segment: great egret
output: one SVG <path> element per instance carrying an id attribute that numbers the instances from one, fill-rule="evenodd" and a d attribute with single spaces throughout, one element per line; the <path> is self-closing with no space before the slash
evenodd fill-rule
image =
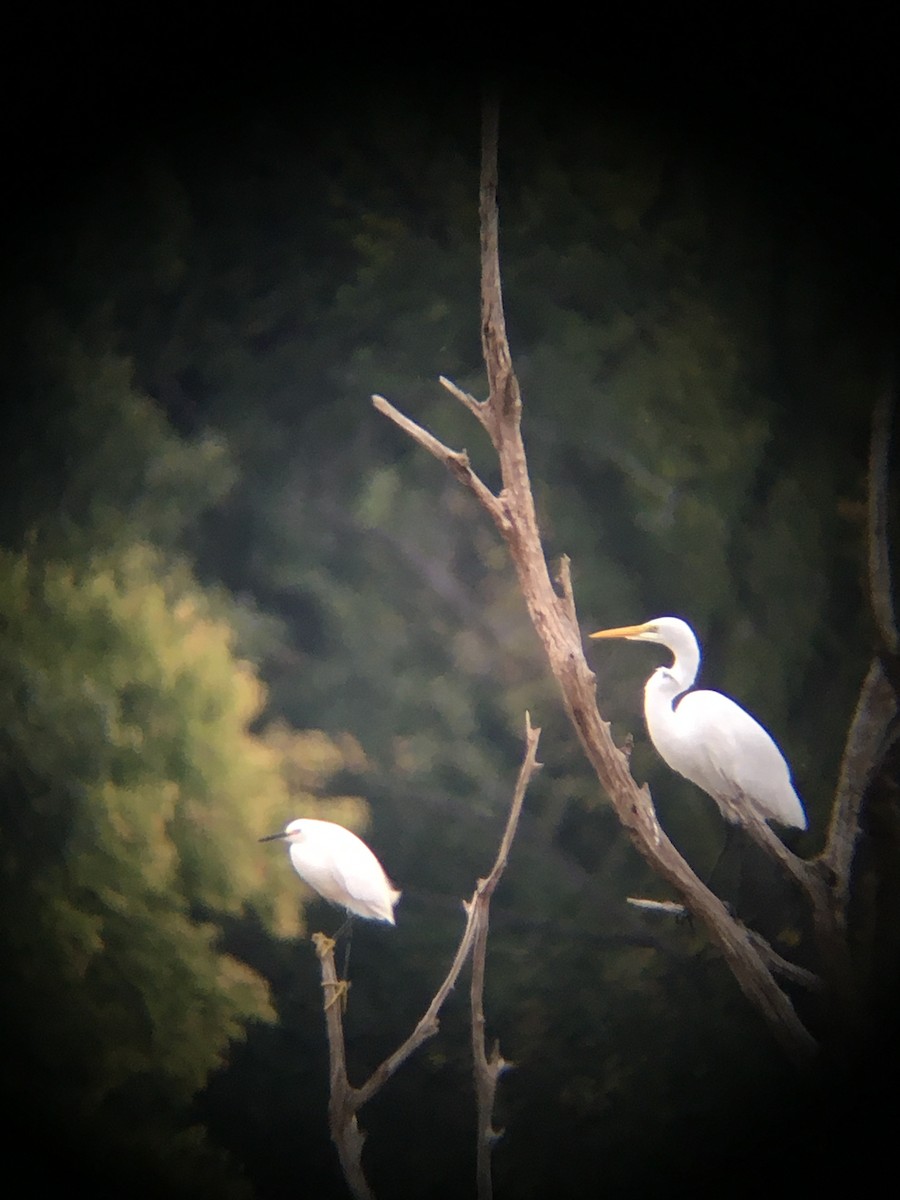
<path id="1" fill-rule="evenodd" d="M 702 690 L 690 692 L 699 668 L 700 650 L 695 634 L 687 623 L 676 617 L 661 617 L 642 624 L 604 630 L 589 635 L 593 638 L 620 638 L 658 643 L 668 648 L 675 658 L 670 667 L 658 667 L 645 684 L 645 718 L 650 738 L 662 758 L 672 769 L 703 789 L 714 799 L 727 821 L 744 825 L 750 815 L 765 821 L 773 820 L 786 827 L 806 829 L 808 818 L 792 784 L 788 763 L 767 731 L 737 703 L 717 692 Z"/>
<path id="2" fill-rule="evenodd" d="M 311 818 L 300 818 L 290 822 L 282 832 L 260 838 L 261 842 L 283 839 L 289 843 L 289 853 L 294 868 L 301 878 L 325 899 L 344 908 L 350 913 L 366 918 L 395 924 L 393 909 L 402 894 L 392 887 L 380 863 L 368 846 L 351 831 L 335 823 Z"/>

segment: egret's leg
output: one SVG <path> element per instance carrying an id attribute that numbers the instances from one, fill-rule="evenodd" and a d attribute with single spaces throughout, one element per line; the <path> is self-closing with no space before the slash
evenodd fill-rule
<path id="1" fill-rule="evenodd" d="M 741 845 L 736 835 L 737 827 L 733 822 L 729 821 L 725 825 L 725 832 L 719 853 L 703 881 L 709 889 L 718 893 L 715 884 L 718 872 L 734 857 L 733 847 Z M 740 862 L 738 858 L 737 870 L 740 874 Z M 718 882 L 722 882 L 721 878 Z"/>
<path id="2" fill-rule="evenodd" d="M 346 932 L 346 941 L 342 969 L 342 976 L 345 981 L 348 977 L 349 961 L 352 941 L 353 923 L 353 914 L 348 914 L 347 918 L 335 936 L 336 941 L 342 933 Z"/>
<path id="3" fill-rule="evenodd" d="M 346 918 L 339 927 L 333 936 L 333 941 L 337 942 L 342 936 L 352 930 L 353 914 L 348 912 Z"/>

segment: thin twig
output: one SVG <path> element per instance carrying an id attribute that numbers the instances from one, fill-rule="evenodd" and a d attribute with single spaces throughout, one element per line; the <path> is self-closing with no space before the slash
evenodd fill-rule
<path id="1" fill-rule="evenodd" d="M 439 1028 L 438 1014 L 449 994 L 453 989 L 472 948 L 475 930 L 474 900 L 464 905 L 467 915 L 466 925 L 450 969 L 415 1028 L 405 1041 L 375 1069 L 369 1077 L 354 1093 L 353 1107 L 355 1111 L 372 1098 L 383 1085 L 420 1045 L 437 1033 Z"/>
<path id="2" fill-rule="evenodd" d="M 556 578 L 562 594 L 561 600 L 568 618 L 574 629 L 578 626 L 577 614 L 571 576 L 571 561 L 568 555 L 562 555 L 559 561 Z"/>
<path id="3" fill-rule="evenodd" d="M 529 781 L 537 768 L 535 759 L 540 730 L 532 727 L 526 713 L 526 749 L 513 797 L 510 812 L 495 862 L 488 876 L 477 884 L 471 900 L 466 906 L 467 918 L 466 925 L 450 970 L 414 1030 L 402 1045 L 379 1065 L 365 1083 L 355 1091 L 354 1106 L 355 1111 L 372 1097 L 403 1062 L 425 1041 L 438 1031 L 438 1013 L 454 985 L 474 943 L 481 895 L 491 896 L 506 866 L 510 847 L 516 831 L 522 804 Z"/>
<path id="4" fill-rule="evenodd" d="M 490 434 L 491 427 L 490 418 L 490 409 L 487 402 L 478 400 L 469 393 L 465 392 L 445 376 L 439 376 L 439 383 L 444 387 L 474 415 Z"/>
<path id="5" fill-rule="evenodd" d="M 634 897 L 626 897 L 626 902 L 634 907 L 644 910 L 678 918 L 690 916 L 689 910 L 682 904 L 671 901 L 662 901 L 648 898 Z"/>
<path id="6" fill-rule="evenodd" d="M 747 934 L 750 940 L 776 973 L 811 992 L 820 993 L 824 992 L 824 981 L 813 972 L 789 961 L 775 951 L 769 943 L 760 934 L 747 928 Z"/>
<path id="7" fill-rule="evenodd" d="M 494 418 L 494 434 L 502 418 L 518 418 L 521 410 L 521 395 L 513 367 L 505 326 L 499 256 L 498 171 L 498 148 L 499 104 L 496 96 L 487 96 L 483 108 L 479 215 L 481 236 L 481 329 L 483 353 L 490 384 L 489 408 Z"/>

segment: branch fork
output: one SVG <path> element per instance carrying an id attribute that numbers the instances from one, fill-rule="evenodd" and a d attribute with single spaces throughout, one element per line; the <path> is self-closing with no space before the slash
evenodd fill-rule
<path id="1" fill-rule="evenodd" d="M 489 1059 L 484 1052 L 483 994 L 490 902 L 507 864 L 528 785 L 540 765 L 536 759 L 540 729 L 533 727 L 526 712 L 526 745 L 505 827 L 493 867 L 486 877 L 477 881 L 471 900 L 462 902 L 467 921 L 450 969 L 409 1038 L 380 1064 L 360 1087 L 352 1087 L 347 1076 L 345 1043 L 341 1009 L 336 998 L 347 993 L 348 982 L 338 980 L 334 960 L 335 941 L 318 932 L 312 936 L 321 968 L 330 1069 L 329 1126 L 344 1176 L 355 1200 L 374 1200 L 362 1167 L 361 1156 L 365 1135 L 359 1130 L 356 1113 L 372 1098 L 403 1063 L 439 1029 L 438 1014 L 471 953 L 473 960 L 470 994 L 474 1074 L 478 1116 L 477 1175 L 479 1200 L 490 1200 L 492 1193 L 489 1150 L 500 1134 L 490 1124 L 498 1077 L 511 1065 L 501 1058 L 496 1044 Z"/>

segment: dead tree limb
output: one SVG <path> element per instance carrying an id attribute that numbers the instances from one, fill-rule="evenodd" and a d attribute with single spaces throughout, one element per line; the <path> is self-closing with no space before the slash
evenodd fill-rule
<path id="1" fill-rule="evenodd" d="M 870 604 L 879 645 L 862 685 L 844 749 L 826 845 L 821 858 L 833 874 L 833 888 L 840 920 L 846 925 L 853 861 L 859 837 L 862 801 L 876 773 L 900 735 L 900 698 L 896 689 L 900 673 L 900 646 L 894 602 L 889 553 L 888 506 L 891 430 L 894 381 L 880 396 L 873 415 L 868 472 L 868 565 Z"/>
<path id="2" fill-rule="evenodd" d="M 854 862 L 862 830 L 863 803 L 900 736 L 900 640 L 891 571 L 889 513 L 891 422 L 897 383 L 892 376 L 886 383 L 873 411 L 868 467 L 867 528 L 869 598 L 876 638 L 876 649 L 863 683 L 847 736 L 838 779 L 826 843 L 820 861 L 830 874 L 835 921 L 846 936 Z M 864 974 L 859 963 L 854 965 L 856 975 Z"/>
<path id="3" fill-rule="evenodd" d="M 438 1014 L 453 988 L 477 938 L 487 939 L 489 900 L 505 869 L 528 784 L 540 765 L 536 760 L 540 729 L 533 727 L 526 713 L 526 746 L 504 831 L 495 861 L 487 878 L 479 880 L 471 899 L 465 906 L 466 924 L 449 971 L 413 1031 L 401 1045 L 378 1066 L 360 1087 L 352 1087 L 347 1074 L 341 999 L 347 983 L 338 979 L 334 961 L 334 942 L 320 933 L 314 934 L 313 939 L 320 960 L 329 1055 L 329 1127 L 345 1180 L 355 1200 L 374 1200 L 362 1167 L 361 1156 L 365 1135 L 359 1128 L 356 1114 L 419 1047 L 439 1031 Z M 481 1091 L 477 1089 L 480 1132 L 483 1108 Z M 494 1094 L 492 1089 L 486 1118 L 489 1127 Z M 479 1087 L 479 1066 L 475 1064 L 476 1087 Z M 482 1159 L 479 1149 L 479 1181 Z M 497 1065 L 498 1075 L 503 1065 Z"/>
<path id="4" fill-rule="evenodd" d="M 334 941 L 323 934 L 317 933 L 312 937 L 321 965 L 324 1004 L 329 1052 L 329 1124 L 332 1140 L 336 1147 L 342 1172 L 354 1200 L 375 1200 L 363 1172 L 361 1159 L 364 1137 L 358 1126 L 354 1101 L 354 1090 L 349 1083 L 347 1074 L 341 1003 L 341 984 L 346 988 L 346 982 L 338 980 L 334 960 Z"/>
<path id="5" fill-rule="evenodd" d="M 476 1175 L 478 1200 L 492 1200 L 491 1149 L 502 1133 L 493 1128 L 492 1119 L 497 1083 L 502 1072 L 510 1066 L 501 1055 L 496 1041 L 489 1056 L 485 1049 L 485 1022 L 483 1000 L 491 899 L 505 867 L 530 778 L 540 765 L 535 761 L 540 730 L 533 729 L 527 716 L 526 723 L 526 753 L 519 775 L 507 826 L 495 864 L 487 878 L 479 881 L 473 901 L 474 923 L 473 958 L 470 992 L 473 1063 L 477 1110 Z"/>
<path id="6" fill-rule="evenodd" d="M 638 786 L 630 773 L 627 758 L 612 742 L 609 726 L 597 710 L 595 678 L 584 657 L 571 586 L 564 564 L 560 596 L 551 582 L 540 537 L 521 432 L 521 396 L 506 336 L 500 280 L 497 201 L 497 108 L 489 102 L 484 115 L 480 201 L 481 251 L 481 335 L 489 386 L 489 399 L 480 403 L 451 385 L 444 384 L 476 417 L 489 434 L 499 459 L 503 486 L 497 496 L 475 475 L 466 456 L 444 445 L 380 396 L 372 397 L 375 407 L 439 460 L 477 497 L 506 541 L 533 624 L 541 640 L 567 712 L 596 775 L 636 848 L 659 876 L 667 881 L 694 916 L 704 923 L 746 996 L 765 1020 L 784 1050 L 797 1062 L 807 1061 L 815 1052 L 817 1044 L 746 931 L 696 875 L 660 827 L 648 788 Z"/>
<path id="7" fill-rule="evenodd" d="M 890 540 L 888 524 L 890 472 L 891 421 L 895 399 L 895 380 L 889 379 L 877 401 L 873 414 L 868 467 L 868 547 L 870 602 L 880 648 L 895 659 L 900 653 L 900 634 L 895 606 L 890 557 Z"/>

